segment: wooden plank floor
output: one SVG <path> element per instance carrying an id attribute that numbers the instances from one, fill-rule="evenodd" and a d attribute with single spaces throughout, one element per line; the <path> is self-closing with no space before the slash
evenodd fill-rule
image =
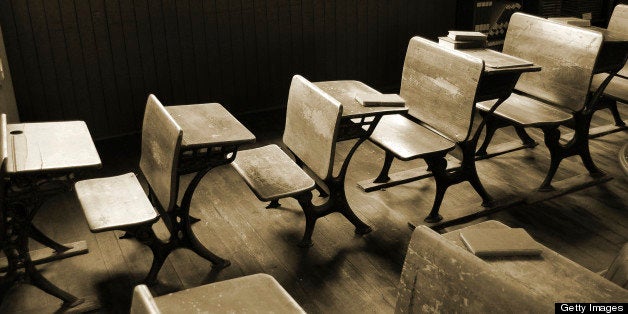
<path id="1" fill-rule="evenodd" d="M 353 313 L 366 312 L 391 313 L 394 309 L 398 282 L 407 245 L 411 235 L 406 223 L 420 221 L 429 211 L 435 191 L 433 178 L 365 194 L 356 186 L 356 182 L 375 176 L 383 161 L 383 153 L 368 141 L 358 151 L 349 168 L 347 188 L 349 201 L 359 216 L 375 229 L 364 237 L 355 236 L 351 224 L 336 213 L 318 221 L 313 238 L 314 247 L 300 250 L 296 245 L 304 229 L 304 217 L 295 200 L 284 200 L 280 209 L 265 209 L 231 167 L 215 168 L 201 183 L 192 202 L 192 215 L 202 219 L 193 228 L 203 243 L 216 253 L 232 261 L 232 265 L 221 271 L 212 271 L 210 263 L 185 250 L 176 251 L 168 259 L 158 277 L 159 283 L 150 289 L 158 295 L 204 284 L 261 272 L 272 274 L 306 310 L 313 313 L 342 312 Z M 524 227 L 540 242 L 589 269 L 596 272 L 605 269 L 623 244 L 628 241 L 627 178 L 619 169 L 616 152 L 627 140 L 625 131 L 591 141 L 592 154 L 599 167 L 615 178 L 610 182 L 549 201 L 499 213 L 490 217 L 513 227 Z M 34 221 L 44 232 L 63 243 L 86 240 L 90 253 L 38 266 L 47 278 L 72 293 L 102 303 L 101 312 L 125 312 L 130 305 L 132 288 L 148 271 L 152 257 L 149 250 L 134 240 L 120 240 L 118 232 L 91 234 L 72 192 L 51 198 Z M 490 193 L 497 197 L 507 193 L 532 189 L 540 183 L 549 164 L 547 151 L 542 144 L 537 147 L 478 162 L 480 176 Z M 139 149 L 139 137 L 130 137 L 98 143 L 105 168 L 89 176 L 104 176 L 136 171 Z M 0 308 L 0 312 L 54 312 L 60 307 L 60 301 L 28 285 L 20 285 L 11 291 Z M 449 188 L 440 212 L 447 219 L 469 212 L 480 200 L 467 183 Z M 279 115 L 265 119 L 242 119 L 258 137 L 258 145 L 275 142 L 280 136 L 283 123 Z M 576 157 L 563 161 L 557 176 L 558 181 L 585 171 Z M 498 133 L 495 143 L 513 140 L 512 131 Z M 418 166 L 420 162 L 396 163 L 392 169 L 403 170 Z M 337 151 L 339 160 L 347 153 L 350 143 L 341 143 Z M 610 116 L 603 111 L 596 116 L 595 124 L 607 123 Z M 532 136 L 540 140 L 540 132 L 531 132 Z M 188 176 L 183 179 L 183 187 L 192 178 Z M 32 250 L 42 246 L 36 243 L 31 243 Z M 623 116 L 628 115 L 627 110 L 622 106 Z"/>

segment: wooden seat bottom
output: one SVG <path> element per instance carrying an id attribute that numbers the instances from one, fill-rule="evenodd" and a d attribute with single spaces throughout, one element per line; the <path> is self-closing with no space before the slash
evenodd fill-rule
<path id="1" fill-rule="evenodd" d="M 541 127 L 545 125 L 552 125 L 564 123 L 572 119 L 572 114 L 561 110 L 551 105 L 535 99 L 518 94 L 512 93 L 509 98 L 505 101 L 495 110 L 494 114 L 500 117 L 508 120 L 525 127 Z M 484 111 L 489 111 L 495 103 L 495 99 L 477 103 L 477 108 Z"/>
<path id="2" fill-rule="evenodd" d="M 159 216 L 146 195 L 134 173 L 128 173 L 119 176 L 86 180 L 75 183 L 76 194 L 86 217 L 89 227 L 92 232 L 100 232 L 128 227 L 156 221 Z"/>
<path id="3" fill-rule="evenodd" d="M 610 82 L 607 86 L 604 91 L 604 95 L 618 101 L 624 102 L 628 102 L 628 79 L 622 77 L 616 76 Z M 591 91 L 596 91 L 602 82 L 607 78 L 609 74 L 605 73 L 594 75 L 591 85 Z"/>
<path id="4" fill-rule="evenodd" d="M 309 176 L 282 150 L 276 145 L 268 145 L 262 147 L 238 152 L 237 156 L 232 165 L 243 178 L 259 199 L 263 201 L 269 201 L 292 196 L 312 189 L 316 186 L 314 180 Z"/>
<path id="5" fill-rule="evenodd" d="M 383 117 L 374 131 L 370 138 L 372 142 L 386 150 L 391 152 L 397 158 L 405 161 L 423 157 L 429 154 L 442 153 L 443 155 L 455 148 L 455 144 L 451 141 L 420 125 L 401 115 L 391 115 Z"/>

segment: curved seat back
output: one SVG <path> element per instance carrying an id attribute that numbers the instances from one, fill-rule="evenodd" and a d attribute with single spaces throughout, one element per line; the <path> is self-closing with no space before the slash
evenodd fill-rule
<path id="1" fill-rule="evenodd" d="M 288 98 L 286 121 L 283 137 L 283 143 L 319 177 L 324 180 L 332 176 L 334 154 L 342 109 L 342 104 L 301 76 L 295 75 L 292 80 Z"/>
<path id="2" fill-rule="evenodd" d="M 436 131 L 456 142 L 466 141 L 470 135 L 475 107 L 475 99 L 480 77 L 483 71 L 484 65 L 482 60 L 459 51 L 443 47 L 432 41 L 419 37 L 415 37 L 410 40 L 405 59 L 401 81 L 400 94 L 406 101 L 406 105 L 409 110 L 409 114 L 426 123 Z"/>
<path id="3" fill-rule="evenodd" d="M 142 131 L 141 156 L 139 165 L 142 172 L 149 184 L 160 205 L 164 210 L 169 211 L 176 205 L 178 186 L 178 181 L 177 168 L 182 138 L 182 130 L 160 102 L 154 95 L 149 95 L 144 115 Z"/>

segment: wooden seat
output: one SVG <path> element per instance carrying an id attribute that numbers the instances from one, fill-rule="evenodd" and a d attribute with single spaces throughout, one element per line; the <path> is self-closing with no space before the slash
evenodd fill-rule
<path id="1" fill-rule="evenodd" d="M 233 165 L 259 199 L 263 201 L 270 201 L 291 196 L 312 190 L 315 186 L 314 180 L 309 176 L 284 152 L 276 145 L 269 145 L 256 149 L 246 150 L 239 153 Z"/>
<path id="2" fill-rule="evenodd" d="M 478 150 L 478 154 L 484 154 L 496 129 L 510 125 L 539 128 L 544 132 L 546 145 L 550 151 L 551 163 L 547 174 L 539 189 L 543 191 L 552 190 L 551 182 L 562 159 L 575 155 L 579 155 L 590 174 L 595 177 L 602 176 L 602 172 L 595 166 L 589 152 L 588 143 L 588 134 L 590 122 L 589 106 L 593 105 L 588 93 L 594 68 L 603 40 L 601 33 L 550 21 L 542 18 L 516 12 L 511 18 L 505 40 L 503 52 L 532 62 L 542 67 L 542 71 L 534 73 L 524 73 L 516 84 L 514 93 L 490 115 L 486 117 L 486 136 L 483 144 Z M 575 135 L 567 145 L 560 145 L 560 132 L 558 128 L 568 122 L 575 128 Z M 489 107 L 486 103 L 480 103 L 479 108 L 487 113 Z"/>
<path id="3" fill-rule="evenodd" d="M 447 139 L 401 115 L 393 115 L 389 116 L 384 116 L 369 139 L 385 150 L 391 151 L 396 158 L 405 161 L 423 157 L 430 154 L 445 154 L 455 148 L 455 143 Z M 420 137 L 421 141 L 415 139 Z"/>
<path id="4" fill-rule="evenodd" d="M 532 98 L 513 93 L 509 98 L 500 105 L 494 114 L 502 118 L 507 119 L 518 125 L 526 127 L 542 127 L 546 125 L 564 124 L 574 118 L 571 114 L 546 103 Z M 493 100 L 477 103 L 478 108 L 485 111 L 489 111 L 496 102 Z"/>
<path id="5" fill-rule="evenodd" d="M 178 175 L 177 171 L 183 134 L 182 130 L 154 95 L 149 95 L 145 111 L 142 130 L 141 156 L 139 167 L 148 184 L 149 192 L 148 197 L 133 172 L 114 177 L 94 179 L 76 182 L 75 191 L 92 232 L 101 232 L 111 230 L 122 230 L 127 232 L 127 236 L 136 238 L 150 248 L 153 254 L 153 262 L 144 282 L 153 283 L 156 279 L 158 273 L 170 252 L 178 248 L 184 247 L 190 249 L 211 262 L 215 267 L 220 268 L 228 266 L 230 262 L 215 255 L 202 246 L 192 233 L 188 214 L 177 214 Z M 170 233 L 170 238 L 165 243 L 157 237 L 152 229 L 152 225 L 158 220 L 161 216 Z"/>
<path id="6" fill-rule="evenodd" d="M 604 273 L 603 276 L 610 281 L 625 289 L 628 289 L 628 243 L 625 243 L 609 267 Z"/>
<path id="7" fill-rule="evenodd" d="M 427 39 L 415 37 L 410 40 L 404 64 L 400 90 L 400 96 L 404 98 L 409 111 L 407 115 L 384 116 L 369 139 L 386 152 L 384 164 L 380 173 L 373 182 L 377 183 L 390 181 L 389 171 L 395 157 L 403 161 L 421 158 L 425 160 L 436 181 L 436 194 L 430 214 L 424 220 L 428 222 L 436 222 L 443 219 L 438 212 L 446 190 L 450 186 L 468 180 L 481 197 L 484 206 L 489 206 L 494 202 L 482 185 L 478 177 L 475 165 L 474 150 L 477 139 L 472 132 L 475 103 L 479 82 L 485 65 L 482 60 L 459 51 L 445 48 Z M 463 156 L 460 167 L 447 171 L 446 155 L 457 146 L 461 148 Z"/>
<path id="8" fill-rule="evenodd" d="M 614 126 L 619 127 L 620 128 L 613 128 L 607 131 L 607 127 L 597 127 L 596 130 L 592 130 L 590 137 L 595 138 L 612 132 L 624 130 L 627 122 L 622 119 L 617 106 L 618 102 L 626 104 L 628 101 L 628 78 L 620 76 L 619 72 L 615 77 L 613 77 L 604 90 L 603 96 L 600 99 L 600 106 L 596 109 L 602 109 L 606 108 L 610 110 L 614 120 Z M 591 87 L 591 92 L 594 93 L 603 83 L 609 75 L 608 73 L 595 74 L 592 80 Z"/>
<path id="9" fill-rule="evenodd" d="M 299 246 L 304 247 L 311 246 L 314 227 L 317 219 L 338 210 L 356 226 L 356 233 L 363 234 L 371 231 L 370 227 L 361 222 L 350 209 L 343 206 L 336 208 L 327 204 L 313 206 L 311 190 L 317 186 L 300 167 L 307 167 L 319 179 L 329 185 L 330 191 L 338 189 L 337 193 L 342 193 L 342 187 L 333 187 L 331 182 L 336 142 L 343 107 L 341 103 L 301 76 L 295 74 L 291 83 L 288 99 L 285 128 L 282 140 L 297 161 L 293 166 L 288 156 L 278 147 L 271 145 L 239 152 L 232 165 L 244 179 L 261 201 L 272 201 L 269 207 L 278 207 L 278 198 L 291 197 L 297 199 L 306 216 L 306 228 Z"/>
<path id="10" fill-rule="evenodd" d="M 143 224 L 156 222 L 159 217 L 158 213 L 150 202 L 136 177 L 132 172 L 118 176 L 80 181 L 75 184 L 75 189 L 84 212 L 91 232 L 100 232 L 118 229 L 122 227 L 131 227 Z M 125 193 L 120 193 L 120 191 L 125 191 Z"/>
<path id="11" fill-rule="evenodd" d="M 610 82 L 606 87 L 604 91 L 604 96 L 624 103 L 628 103 L 628 79 L 623 77 L 617 76 L 612 78 Z M 595 91 L 602 83 L 608 76 L 609 74 L 605 73 L 601 73 L 594 76 L 591 84 L 591 91 Z"/>
<path id="12" fill-rule="evenodd" d="M 130 313 L 135 314 L 182 313 L 306 313 L 272 276 L 265 274 L 255 274 L 247 276 L 209 284 L 157 297 L 153 297 L 145 285 L 135 286 Z"/>
<path id="13" fill-rule="evenodd" d="M 628 298 L 628 291 L 549 249 L 543 246 L 541 255 L 536 257 L 503 257 L 479 258 L 467 250 L 461 239 L 460 232 L 472 229 L 500 229 L 509 227 L 497 221 L 488 221 L 441 235 L 425 226 L 417 227 L 412 236 L 404 262 L 395 313 L 441 312 L 446 313 L 482 313 L 489 312 L 510 313 L 514 312 L 545 313 L 554 311 L 554 304 L 558 302 L 622 302 Z"/>

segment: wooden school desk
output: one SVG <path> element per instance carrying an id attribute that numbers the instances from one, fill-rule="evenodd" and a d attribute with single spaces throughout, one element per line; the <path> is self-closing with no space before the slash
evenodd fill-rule
<path id="1" fill-rule="evenodd" d="M 189 225 L 189 221 L 194 222 L 199 220 L 189 215 L 192 197 L 199 183 L 210 170 L 219 166 L 229 164 L 235 159 L 239 145 L 255 142 L 255 136 L 247 129 L 221 105 L 217 103 L 185 105 L 165 107 L 168 112 L 182 129 L 183 135 L 178 170 L 178 176 L 196 173 L 186 189 L 180 205 L 168 214 L 172 216 L 170 220 L 175 226 L 174 230 L 186 230 L 185 235 L 190 238 L 184 240 L 193 243 L 192 250 L 203 257 L 210 256 L 214 259 L 218 258 L 223 262 L 217 267 L 226 267 L 231 264 L 228 260 L 220 258 L 207 249 L 196 237 Z"/>
<path id="2" fill-rule="evenodd" d="M 32 220 L 45 199 L 50 196 L 69 190 L 73 183 L 73 174 L 83 170 L 101 167 L 101 161 L 86 125 L 83 121 L 26 123 L 8 125 L 2 137 L 7 146 L 7 155 L 5 169 L 3 176 L 6 194 L 4 196 L 6 205 L 3 209 L 0 229 L 4 242 L 3 250 L 6 255 L 8 264 L 7 273 L 0 284 L 0 296 L 3 297 L 11 286 L 19 280 L 23 279 L 46 292 L 63 300 L 65 306 L 76 306 L 84 301 L 56 286 L 43 277 L 35 267 L 30 255 L 28 245 L 29 237 L 54 250 L 57 255 L 73 250 L 72 247 L 60 244 L 46 236 L 32 224 Z M 18 272 L 18 268 L 26 269 L 23 277 Z"/>

